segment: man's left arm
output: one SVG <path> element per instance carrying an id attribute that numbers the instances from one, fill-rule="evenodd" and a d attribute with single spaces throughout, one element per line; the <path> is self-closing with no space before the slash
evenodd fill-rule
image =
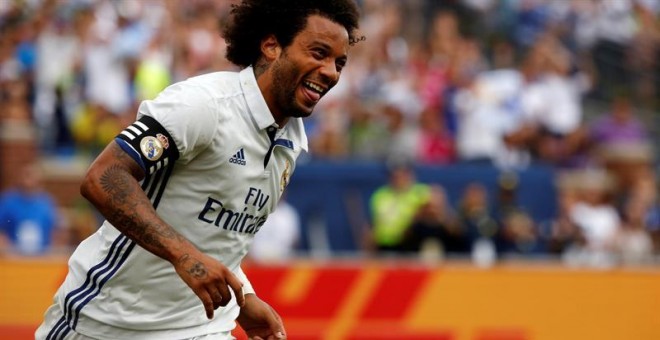
<path id="1" fill-rule="evenodd" d="M 245 299 L 245 303 L 241 309 L 237 321 L 241 327 L 246 333 L 250 339 L 286 339 L 286 335 L 281 317 L 277 313 L 272 307 L 258 297 L 255 292 L 247 277 L 239 266 L 236 275 L 243 284 L 243 292 Z"/>

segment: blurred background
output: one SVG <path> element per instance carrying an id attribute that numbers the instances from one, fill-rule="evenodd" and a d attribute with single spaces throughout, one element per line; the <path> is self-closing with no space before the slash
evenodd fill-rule
<path id="1" fill-rule="evenodd" d="M 476 339 L 480 340 L 583 339 L 660 339 L 660 319 L 654 309 L 660 298 L 660 0 L 361 0 L 361 30 L 367 39 L 354 46 L 341 80 L 306 121 L 311 153 L 302 156 L 281 204 L 259 233 L 244 267 L 258 292 L 283 315 L 291 339 Z M 0 0 L 0 339 L 29 339 L 66 272 L 66 259 L 79 242 L 97 229 L 103 219 L 78 193 L 79 183 L 91 161 L 120 130 L 133 121 L 140 101 L 153 98 L 169 84 L 208 72 L 237 69 L 224 58 L 225 44 L 219 33 L 229 13 L 231 0 Z"/>

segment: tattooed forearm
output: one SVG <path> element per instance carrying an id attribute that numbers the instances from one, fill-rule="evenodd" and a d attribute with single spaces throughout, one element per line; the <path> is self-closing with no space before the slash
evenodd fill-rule
<path id="1" fill-rule="evenodd" d="M 166 239 L 183 239 L 180 235 L 168 225 L 163 223 L 158 219 L 151 203 L 140 187 L 136 179 L 120 163 L 116 163 L 109 166 L 104 170 L 99 179 L 100 187 L 105 194 L 105 203 L 101 209 L 107 219 L 125 234 L 135 240 L 147 249 L 157 252 L 166 248 L 162 241 Z"/>

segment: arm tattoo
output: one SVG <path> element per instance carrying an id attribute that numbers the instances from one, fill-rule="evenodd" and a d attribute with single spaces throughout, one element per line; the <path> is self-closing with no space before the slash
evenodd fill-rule
<path id="1" fill-rule="evenodd" d="M 130 176 L 126 176 L 125 170 L 117 164 L 114 164 L 104 171 L 100 180 L 103 189 L 108 195 L 110 199 L 113 203 L 125 201 L 127 197 L 133 193 L 131 182 L 133 180 Z"/>
<path id="2" fill-rule="evenodd" d="M 106 168 L 100 178 L 101 187 L 107 198 L 106 207 L 104 214 L 112 224 L 118 227 L 121 231 L 137 241 L 146 248 L 153 250 L 166 249 L 162 239 L 182 239 L 183 237 L 177 233 L 169 226 L 154 218 L 156 214 L 151 202 L 144 193 L 135 178 L 119 163 L 115 163 Z M 117 158 L 128 157 L 122 150 L 117 147 L 112 152 Z M 144 214 L 145 211 L 153 211 L 153 214 Z"/>
<path id="3" fill-rule="evenodd" d="M 188 271 L 191 275 L 192 276 L 199 279 L 206 277 L 206 270 L 204 265 L 200 262 L 197 262 L 193 264 L 193 266 L 188 269 Z"/>
<path id="4" fill-rule="evenodd" d="M 180 263 L 185 262 L 192 261 L 190 260 L 194 261 L 191 266 L 187 269 L 187 272 L 192 276 L 198 279 L 201 279 L 206 277 L 207 276 L 207 272 L 205 267 L 203 263 L 200 262 L 193 259 L 191 259 L 189 254 L 184 254 L 179 260 Z"/>

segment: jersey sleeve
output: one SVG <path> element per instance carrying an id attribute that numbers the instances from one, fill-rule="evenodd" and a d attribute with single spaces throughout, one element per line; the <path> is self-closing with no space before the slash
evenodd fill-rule
<path id="1" fill-rule="evenodd" d="M 169 162 L 178 161 L 186 164 L 211 143 L 214 134 L 218 123 L 211 97 L 198 87 L 188 85 L 184 82 L 173 85 L 164 90 L 156 99 L 143 101 L 138 109 L 137 120 L 121 132 L 115 139 L 119 145 L 141 165 L 146 172 L 150 173 Z"/>

